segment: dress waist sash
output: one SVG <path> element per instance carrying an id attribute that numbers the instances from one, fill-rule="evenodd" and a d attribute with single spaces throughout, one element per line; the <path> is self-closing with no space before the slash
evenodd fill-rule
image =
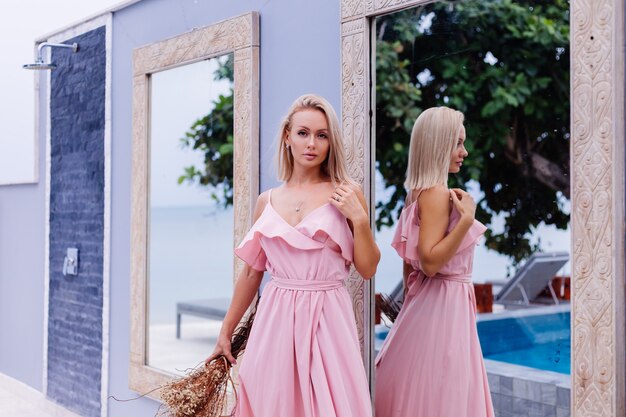
<path id="1" fill-rule="evenodd" d="M 293 279 L 289 279 L 273 277 L 271 281 L 275 287 L 283 289 L 301 291 L 327 291 L 337 289 L 342 287 L 345 285 L 344 280 L 313 280 Z"/>
<path id="2" fill-rule="evenodd" d="M 412 272 L 412 274 L 416 274 L 417 276 L 422 275 L 428 279 L 441 279 L 443 280 L 463 283 L 471 283 L 472 281 L 471 279 L 472 275 L 470 274 L 446 275 L 437 273 L 431 277 L 426 277 L 422 270 L 417 270 Z"/>

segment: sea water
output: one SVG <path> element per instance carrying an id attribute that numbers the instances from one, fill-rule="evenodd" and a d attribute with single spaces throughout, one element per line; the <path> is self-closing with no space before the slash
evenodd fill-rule
<path id="1" fill-rule="evenodd" d="M 214 206 L 184 206 L 182 207 L 152 207 L 150 213 L 148 274 L 149 278 L 149 306 L 150 324 L 174 323 L 176 316 L 176 302 L 201 299 L 231 297 L 233 289 L 233 238 L 234 216 L 232 207 L 225 209 Z"/>

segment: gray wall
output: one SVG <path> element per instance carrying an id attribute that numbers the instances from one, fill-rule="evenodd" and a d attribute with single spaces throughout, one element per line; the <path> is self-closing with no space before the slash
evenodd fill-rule
<path id="1" fill-rule="evenodd" d="M 0 373 L 6 374 L 23 382 L 38 390 L 42 390 L 43 359 L 44 259 L 44 184 L 42 180 L 38 184 L 28 185 L 4 186 L 0 187 Z M 39 157 L 39 171 L 43 173 L 43 155 Z"/>
<path id="2" fill-rule="evenodd" d="M 35 184 L 0 186 L 0 373 L 8 375 L 38 390 L 42 390 L 43 372 L 44 303 L 44 220 L 45 206 L 44 202 L 45 186 L 45 126 L 42 121 L 37 132 L 39 139 L 39 149 L 38 162 L 39 182 Z M 45 102 L 46 83 L 42 83 L 39 94 L 40 101 Z M 41 107 L 39 111 L 40 120 L 45 120 L 46 116 L 45 108 Z M 46 73 L 42 71 L 36 74 L 41 80 L 45 80 Z M 30 90 L 23 94 L 33 94 Z M 30 125 L 24 129 L 33 129 Z"/>
<path id="3" fill-rule="evenodd" d="M 134 48 L 183 33 L 195 27 L 201 27 L 251 11 L 260 11 L 261 24 L 261 189 L 276 185 L 272 161 L 274 152 L 273 143 L 279 121 L 293 100 L 302 93 L 315 92 L 327 97 L 339 113 L 340 95 L 339 2 L 335 0 L 311 1 L 298 0 L 262 1 L 241 1 L 145 0 L 114 14 L 113 20 L 112 131 L 112 178 L 111 297 L 109 394 L 124 398 L 133 397 L 134 393 L 128 390 L 129 336 L 130 299 L 129 295 L 130 255 L 130 203 L 132 108 L 132 52 Z M 109 401 L 109 416 L 152 416 L 156 410 L 156 402 L 145 399 L 124 403 Z"/>

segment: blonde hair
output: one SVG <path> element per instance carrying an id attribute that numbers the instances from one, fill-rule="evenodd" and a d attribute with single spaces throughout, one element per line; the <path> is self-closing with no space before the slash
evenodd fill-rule
<path id="1" fill-rule="evenodd" d="M 326 159 L 322 164 L 321 168 L 323 173 L 329 177 L 334 184 L 344 182 L 353 183 L 349 175 L 346 167 L 342 136 L 340 125 L 336 114 L 333 108 L 328 101 L 321 97 L 313 94 L 307 94 L 299 97 L 294 101 L 285 117 L 280 124 L 277 149 L 277 156 L 276 160 L 278 171 L 278 178 L 283 181 L 289 180 L 293 174 L 294 166 L 294 161 L 291 152 L 286 146 L 285 139 L 291 129 L 293 115 L 298 112 L 305 110 L 316 110 L 322 112 L 325 116 L 328 124 L 329 132 L 329 151 Z"/>
<path id="2" fill-rule="evenodd" d="M 447 181 L 450 163 L 450 157 L 457 144 L 464 119 L 462 112 L 442 106 L 429 108 L 421 113 L 414 123 L 411 135 L 406 180 L 404 184 L 407 190 L 424 190 L 439 185 L 447 186 Z"/>

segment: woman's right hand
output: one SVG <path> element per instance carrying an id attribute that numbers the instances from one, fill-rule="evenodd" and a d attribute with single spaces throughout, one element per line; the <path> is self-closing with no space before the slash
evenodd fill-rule
<path id="1" fill-rule="evenodd" d="M 474 221 L 475 216 L 476 204 L 470 194 L 463 190 L 459 188 L 450 189 L 450 193 L 452 201 L 455 207 L 459 212 L 463 218 Z"/>
<path id="2" fill-rule="evenodd" d="M 236 361 L 235 357 L 231 354 L 231 342 L 229 337 L 224 336 L 220 335 L 218 338 L 217 343 L 213 352 L 205 361 L 205 365 L 209 366 L 209 363 L 220 356 L 224 356 L 232 365 L 236 365 Z"/>

